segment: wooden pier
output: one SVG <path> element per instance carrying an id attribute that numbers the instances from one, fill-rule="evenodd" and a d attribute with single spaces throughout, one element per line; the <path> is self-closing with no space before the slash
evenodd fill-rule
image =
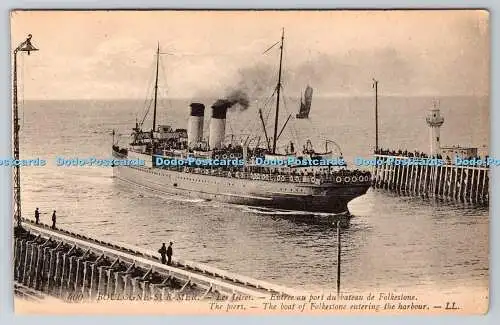
<path id="1" fill-rule="evenodd" d="M 200 300 L 207 299 L 230 299 L 235 296 L 249 296 L 255 298 L 268 299 L 272 294 L 289 295 L 301 295 L 305 293 L 193 262 L 177 260 L 170 266 L 162 264 L 158 261 L 157 253 L 119 243 L 103 241 L 60 229 L 51 229 L 48 225 L 35 223 L 29 220 L 23 219 L 23 230 L 16 229 L 14 240 L 14 277 L 16 292 L 20 296 L 38 299 L 46 295 L 70 302 L 95 301 L 100 299 L 129 300 L 133 297 L 137 300 L 152 301 L 172 300 L 182 296 L 196 297 Z"/>
<path id="2" fill-rule="evenodd" d="M 487 205 L 489 202 L 489 168 L 483 167 L 462 166 L 447 164 L 439 165 L 416 165 L 418 164 L 407 165 L 388 163 L 388 161 L 418 159 L 414 157 L 397 156 L 376 154 L 375 159 L 381 162 L 374 167 L 373 176 L 373 187 L 379 189 L 383 189 L 403 195 L 424 197 L 425 198 L 435 198 L 451 202 L 457 202 L 478 205 Z"/>

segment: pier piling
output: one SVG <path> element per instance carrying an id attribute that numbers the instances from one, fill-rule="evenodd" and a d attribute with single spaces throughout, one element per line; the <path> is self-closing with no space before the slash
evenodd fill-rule
<path id="1" fill-rule="evenodd" d="M 217 295 L 229 297 L 233 294 L 243 294 L 255 297 L 265 297 L 275 293 L 302 294 L 286 288 L 261 281 L 248 278 L 192 262 L 176 261 L 175 267 L 159 263 L 158 258 L 139 249 L 96 240 L 59 229 L 53 230 L 47 225 L 39 224 L 23 219 L 23 226 L 29 230 L 15 234 L 14 243 L 14 281 L 17 286 L 40 292 L 68 302 L 91 301 L 110 299 L 160 300 L 169 300 L 178 295 L 192 295 L 203 296 L 209 288 L 218 287 Z"/>
<path id="2" fill-rule="evenodd" d="M 489 168 L 472 166 L 460 166 L 448 164 L 440 165 L 423 165 L 407 164 L 393 165 L 387 161 L 399 160 L 400 161 L 408 160 L 412 157 L 375 154 L 376 159 L 383 162 L 382 164 L 375 166 L 372 183 L 374 188 L 387 190 L 398 194 L 418 197 L 439 199 L 445 201 L 476 205 L 487 205 L 489 201 Z"/>

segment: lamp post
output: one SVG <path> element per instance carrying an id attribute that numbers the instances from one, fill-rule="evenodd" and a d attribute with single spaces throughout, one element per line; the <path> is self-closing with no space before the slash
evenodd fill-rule
<path id="1" fill-rule="evenodd" d="M 377 152 L 379 148 L 378 145 L 378 83 L 379 81 L 373 78 L 373 82 L 372 86 L 375 90 L 375 152 Z"/>
<path id="2" fill-rule="evenodd" d="M 340 228 L 340 221 L 336 221 L 337 239 L 337 297 L 338 299 L 340 295 L 341 275 L 341 240 L 340 235 L 341 237 Z"/>
<path id="3" fill-rule="evenodd" d="M 18 52 L 27 52 L 28 56 L 33 51 L 39 50 L 31 44 L 32 35 L 30 33 L 26 40 L 20 44 L 13 52 L 14 56 L 13 69 L 13 125 L 13 150 L 14 160 L 19 160 L 19 155 L 20 151 L 19 144 L 19 128 L 20 130 L 19 121 L 18 102 L 17 79 L 17 56 Z M 17 222 L 17 226 L 21 228 L 21 220 L 22 216 L 21 211 L 21 196 L 20 173 L 19 161 L 14 167 L 14 218 Z"/>

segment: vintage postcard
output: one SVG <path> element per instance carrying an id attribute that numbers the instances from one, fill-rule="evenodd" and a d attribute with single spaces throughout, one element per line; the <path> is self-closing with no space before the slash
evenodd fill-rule
<path id="1" fill-rule="evenodd" d="M 1 158 L 2 167 L 13 168 L 13 220 L 12 275 L 16 314 L 240 314 L 485 314 L 489 303 L 489 171 L 500 163 L 500 157 L 489 156 L 489 117 L 490 57 L 489 12 L 481 10 L 195 11 L 41 11 L 19 10 L 11 12 L 13 156 Z"/>

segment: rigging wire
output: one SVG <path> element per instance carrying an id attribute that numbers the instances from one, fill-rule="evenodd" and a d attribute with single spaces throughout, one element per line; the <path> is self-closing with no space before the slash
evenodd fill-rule
<path id="1" fill-rule="evenodd" d="M 150 82 L 149 78 L 146 85 L 147 89 L 145 91 L 144 101 L 142 105 L 141 106 L 142 109 L 137 111 L 136 114 L 136 121 L 138 120 L 139 116 L 142 116 L 143 118 L 144 112 L 145 112 L 147 107 L 147 103 L 149 99 L 149 87 Z"/>
<path id="2" fill-rule="evenodd" d="M 275 87 L 273 92 L 268 99 L 264 106 L 264 108 L 269 105 L 271 100 L 273 99 L 276 94 L 277 91 L 277 87 Z M 269 108 L 267 112 L 267 114 L 265 120 L 266 124 L 269 120 L 269 118 L 272 111 L 272 108 Z"/>
<path id="3" fill-rule="evenodd" d="M 285 95 L 284 96 L 285 92 L 283 89 L 283 105 L 288 116 L 289 115 L 291 115 L 290 121 L 289 122 L 285 128 L 289 128 L 289 133 L 295 142 L 295 143 L 299 143 L 300 139 L 297 128 L 295 126 L 295 118 L 293 114 L 293 112 L 290 114 L 290 112 L 288 109 L 288 101 Z M 288 80 L 287 80 L 285 75 L 284 81 L 284 85 L 286 85 Z M 284 61 L 283 65 L 284 65 L 286 70 L 287 61 Z M 285 55 L 287 55 L 287 51 L 286 48 L 284 49 Z"/>
<path id="4" fill-rule="evenodd" d="M 257 119 L 252 119 L 252 123 L 242 130 L 243 133 L 248 130 L 249 133 L 255 133 L 255 130 L 262 128 L 260 117 Z M 263 107 L 262 110 L 263 111 L 265 112 L 266 108 L 273 97 L 275 92 L 275 90 L 266 100 L 262 106 Z M 259 104 L 257 104 L 257 108 L 260 109 Z M 265 127 L 267 123 L 263 123 L 265 124 L 264 127 Z"/>
<path id="5" fill-rule="evenodd" d="M 250 119 L 253 121 L 247 125 L 243 130 L 242 128 L 242 133 L 248 130 L 249 133 L 255 133 L 257 129 L 258 130 L 262 128 L 260 118 L 256 118 L 258 119 Z M 263 105 L 260 102 L 260 98 L 257 99 L 257 109 L 262 109 L 263 113 L 267 112 L 266 111 L 266 108 L 274 95 L 275 91 L 274 89 L 273 94 L 272 94 L 266 99 Z M 274 78 L 272 77 L 276 74 L 273 73 L 271 77 L 271 82 Z M 269 84 L 268 80 L 265 80 L 265 84 Z M 265 121 L 266 123 L 264 124 L 267 124 L 267 117 Z"/>
<path id="6" fill-rule="evenodd" d="M 149 113 L 153 101 L 151 97 L 151 91 L 153 80 L 155 77 L 155 72 L 153 71 L 154 72 L 150 75 L 150 79 L 148 79 L 146 94 L 143 106 L 144 107 L 142 111 L 143 112 L 143 116 L 140 123 L 139 124 L 139 125 L 142 130 L 142 126 L 144 123 L 146 118 Z M 154 66 L 151 62 L 150 67 Z M 149 69 L 150 71 L 155 69 Z M 137 119 L 138 115 L 138 113 L 136 117 Z"/>
<path id="7" fill-rule="evenodd" d="M 263 111 L 265 112 L 266 108 L 273 97 L 274 95 L 274 91 L 266 100 L 262 106 L 263 107 L 262 110 Z M 260 118 L 256 120 L 253 120 L 252 129 L 255 127 L 257 129 L 261 127 L 260 125 L 261 123 Z M 258 109 L 260 105 L 257 105 Z"/>
<path id="8" fill-rule="evenodd" d="M 151 86 L 154 77 L 154 73 L 152 73 L 147 80 L 146 88 L 145 93 L 144 102 L 142 105 L 142 111 L 137 112 L 136 115 L 136 121 L 138 118 L 140 113 L 141 118 L 141 122 L 139 124 L 142 129 L 142 124 L 143 124 L 146 117 L 149 112 L 150 107 L 152 99 L 150 98 Z M 150 63 L 150 65 L 148 69 L 148 71 L 152 71 L 153 63 Z"/>
<path id="9" fill-rule="evenodd" d="M 151 79 L 149 79 L 148 86 L 146 101 L 149 99 L 149 103 L 145 111 L 146 111 L 143 117 L 140 125 L 142 126 L 153 105 L 154 100 L 152 99 L 154 91 L 155 91 L 153 86 L 153 81 L 156 77 L 156 68 L 150 70 L 154 71 L 151 75 Z M 173 55 L 170 53 L 160 52 L 160 56 L 158 58 L 160 68 L 159 69 L 158 73 L 161 73 L 164 78 L 161 79 L 165 81 L 165 87 L 157 87 L 166 91 L 167 85 L 167 80 L 165 72 L 164 74 L 165 67 L 161 59 L 161 55 Z M 158 105 L 166 96 L 166 92 L 163 94 L 158 94 L 160 95 L 158 99 L 161 99 L 157 103 L 157 108 L 162 105 Z M 152 66 L 156 67 L 156 53 L 152 64 Z M 173 106 L 171 100 L 169 100 L 169 105 L 171 110 Z"/>
<path id="10" fill-rule="evenodd" d="M 294 143 L 299 143 L 299 133 L 297 129 L 294 124 L 295 117 L 290 112 L 288 105 L 288 100 L 286 97 L 285 91 L 284 89 L 287 83 L 286 76 L 286 60 L 283 60 L 282 65 L 282 79 L 280 87 L 280 100 L 282 100 L 283 110 L 282 112 L 286 112 L 286 118 L 291 115 L 290 120 L 281 125 L 281 128 L 285 128 L 280 132 L 284 132 L 286 128 L 287 133 L 289 133 L 291 138 L 296 142 Z M 266 99 L 263 105 L 257 105 L 258 107 L 260 106 L 263 113 L 264 127 L 268 125 L 270 118 L 271 114 L 273 110 L 269 105 L 272 99 L 274 99 L 278 89 L 278 85 L 273 89 L 273 93 L 268 97 Z M 262 128 L 262 122 L 259 118 L 242 130 L 242 131 L 246 131 L 247 128 L 251 130 L 256 126 L 258 128 Z M 277 42 L 267 49 L 264 53 L 266 53 L 276 46 L 280 42 Z M 277 74 L 277 70 L 273 72 L 276 72 L 271 75 L 274 76 Z M 285 57 L 287 52 L 287 51 L 283 49 Z M 250 135 L 247 141 L 250 142 Z M 230 126 L 232 132 L 232 127 Z"/>
<path id="11" fill-rule="evenodd" d="M 265 128 L 269 122 L 270 117 L 273 110 L 268 107 L 277 92 L 278 88 L 274 87 L 272 94 L 267 98 L 262 106 L 257 104 L 257 108 L 262 107 L 262 110 L 265 116 L 264 123 Z M 143 103 L 145 113 L 140 124 L 141 128 L 150 111 L 153 100 L 149 96 L 152 89 L 151 85 L 154 77 L 154 72 L 148 81 L 148 89 L 146 98 L 144 104 Z M 290 114 L 288 107 L 288 101 L 285 95 L 284 86 L 287 82 L 286 77 L 284 78 L 285 73 L 282 73 L 282 80 L 280 88 L 282 101 L 284 110 L 287 114 L 287 119 Z M 248 123 L 242 130 L 242 135 L 248 128 L 250 132 L 253 128 L 262 128 L 262 121 L 260 119 L 252 119 L 252 123 Z M 298 141 L 298 132 L 294 125 L 293 121 L 288 121 L 288 122 L 285 128 L 290 128 L 289 132 L 292 138 L 296 141 Z M 164 77 L 163 79 L 165 83 L 165 91 L 167 88 L 167 79 L 165 75 L 165 66 L 163 60 L 159 59 L 161 68 L 161 72 Z M 167 99 L 169 108 L 173 110 L 173 104 L 171 98 L 164 96 Z M 279 43 L 278 41 L 266 50 L 263 54 L 267 53 Z M 168 53 L 159 53 L 184 57 L 190 54 L 179 55 Z M 283 72 L 286 71 L 286 60 L 283 60 Z M 234 135 L 234 131 L 232 125 L 228 123 L 232 134 Z M 246 139 L 247 143 L 252 140 L 250 135 Z M 271 76 L 276 76 L 277 71 L 274 72 Z M 285 56 L 287 51 L 283 49 Z M 294 119 L 293 114 L 290 119 Z M 149 98 L 149 103 L 146 107 L 148 100 Z M 154 57 L 156 58 L 156 53 Z"/>
<path id="12" fill-rule="evenodd" d="M 285 95 L 285 89 L 284 89 L 288 82 L 286 74 L 284 72 L 282 79 L 281 91 L 283 102 L 284 111 L 288 114 L 286 114 L 287 118 L 291 115 L 291 119 L 283 131 L 284 132 L 286 128 L 289 128 L 289 133 L 292 139 L 297 143 L 299 142 L 298 132 L 294 125 L 294 121 L 293 123 L 294 118 L 293 113 L 291 114 L 288 108 L 288 103 L 287 98 Z M 286 71 L 287 69 L 287 61 L 283 61 L 283 70 Z M 287 51 L 285 48 L 284 51 L 285 56 L 287 55 Z"/>
<path id="13" fill-rule="evenodd" d="M 262 110 L 264 123 L 264 126 L 267 130 L 267 124 L 268 126 L 270 120 L 271 114 L 273 110 L 270 106 L 271 100 L 273 100 L 274 99 L 278 89 L 276 84 L 273 90 L 272 94 L 268 97 L 262 106 Z M 272 79 L 269 81 L 273 81 L 275 76 L 278 74 L 277 68 L 274 68 L 270 78 Z M 267 49 L 262 53 L 264 54 L 268 52 L 278 44 L 282 41 L 278 41 Z M 263 128 L 262 127 L 262 122 L 260 118 L 260 116 L 255 123 L 257 123 L 257 127 Z M 268 139 L 271 141 L 272 137 Z M 264 83 L 267 84 L 271 82 L 269 82 Z"/>
<path id="14" fill-rule="evenodd" d="M 281 84 L 276 86 L 273 93 L 272 98 L 277 92 L 279 86 L 280 88 L 280 100 L 282 100 L 282 106 L 285 110 L 284 111 L 288 113 L 288 110 L 286 106 L 285 97 L 284 86 L 286 83 L 286 63 L 285 65 L 286 60 L 282 60 L 282 67 Z M 266 117 L 266 121 L 268 121 L 271 113 L 274 110 L 270 109 L 269 110 Z M 286 57 L 286 53 L 285 49 L 283 49 L 284 55 L 282 56 Z M 282 128 L 283 128 L 284 124 L 280 127 Z M 287 114 L 287 118 L 288 116 L 290 114 Z M 278 129 L 280 126 L 278 124 Z M 276 136 L 278 137 L 278 133 Z"/>
<path id="15" fill-rule="evenodd" d="M 289 132 L 295 143 L 300 143 L 299 139 L 298 132 L 294 124 L 295 118 L 292 113 L 288 110 L 288 100 L 283 91 L 283 105 L 286 112 L 287 112 L 287 116 L 291 115 L 290 121 L 287 124 L 286 128 L 289 128 Z"/>

